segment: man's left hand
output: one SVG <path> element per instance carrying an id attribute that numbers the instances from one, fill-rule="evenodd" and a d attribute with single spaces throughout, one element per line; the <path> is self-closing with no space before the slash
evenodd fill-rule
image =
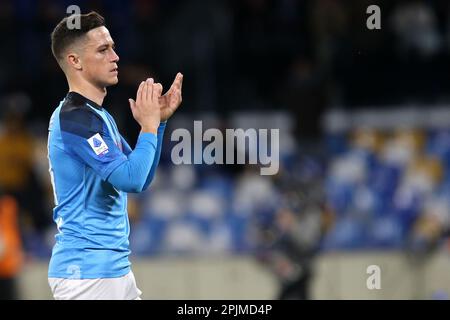
<path id="1" fill-rule="evenodd" d="M 178 73 L 175 78 L 175 79 L 170 88 L 166 93 L 159 98 L 159 100 L 161 107 L 161 121 L 167 121 L 177 109 L 180 105 L 182 101 L 182 87 L 183 75 L 180 73 Z"/>

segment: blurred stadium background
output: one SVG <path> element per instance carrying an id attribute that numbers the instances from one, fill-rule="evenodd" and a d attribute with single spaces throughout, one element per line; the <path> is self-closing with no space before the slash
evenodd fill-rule
<path id="1" fill-rule="evenodd" d="M 138 82 L 151 75 L 168 88 L 177 71 L 184 72 L 183 106 L 169 122 L 160 166 L 153 184 L 146 193 L 130 196 L 131 243 L 133 268 L 144 299 L 448 299 L 450 292 L 450 76 L 450 5 L 449 1 L 283 0 L 247 0 L 55 1 L 1 0 L 0 5 L 0 28 L 2 44 L 0 55 L 0 292 L 6 298 L 11 285 L 17 285 L 16 299 L 51 299 L 46 272 L 56 229 L 52 221 L 53 196 L 48 173 L 47 128 L 50 114 L 67 92 L 66 80 L 51 55 L 49 34 L 71 4 L 78 4 L 84 14 L 93 9 L 104 15 L 120 56 L 119 85 L 109 89 L 105 104 L 132 146 L 139 132 L 126 100 L 135 95 Z M 178 128 L 192 129 L 194 120 L 202 120 L 205 128 L 280 128 L 280 172 L 274 176 L 261 176 L 254 165 L 174 165 L 171 161 L 171 132 Z M 381 7 L 381 30 L 366 29 L 367 7 L 373 3 Z M 368 266 L 377 265 L 381 271 L 381 290 L 367 289 Z"/>

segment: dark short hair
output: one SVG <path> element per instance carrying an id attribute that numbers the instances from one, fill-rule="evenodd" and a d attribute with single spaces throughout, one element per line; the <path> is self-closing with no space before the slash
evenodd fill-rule
<path id="1" fill-rule="evenodd" d="M 51 46 L 52 52 L 59 64 L 63 58 L 64 51 L 72 44 L 76 41 L 85 36 L 87 32 L 98 27 L 105 26 L 105 19 L 101 15 L 94 11 L 92 11 L 86 14 L 76 14 L 66 17 L 59 22 L 51 34 Z M 70 23 L 79 17 L 80 24 L 80 28 L 70 28 Z"/>

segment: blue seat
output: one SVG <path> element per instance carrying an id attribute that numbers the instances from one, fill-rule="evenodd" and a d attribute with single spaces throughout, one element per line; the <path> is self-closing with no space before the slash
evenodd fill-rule
<path id="1" fill-rule="evenodd" d="M 225 223 L 227 223 L 231 232 L 232 240 L 232 249 L 234 253 L 241 253 L 249 251 L 251 248 L 249 241 L 248 236 L 250 217 L 248 216 L 244 216 L 232 214 L 228 214 L 224 219 Z"/>
<path id="2" fill-rule="evenodd" d="M 404 232 L 402 224 L 397 217 L 393 214 L 388 214 L 388 215 L 377 217 L 371 222 L 368 232 L 368 245 L 374 248 L 389 249 L 394 249 L 399 248 L 403 245 Z"/>
<path id="3" fill-rule="evenodd" d="M 333 179 L 329 179 L 326 183 L 326 195 L 328 200 L 330 204 L 338 215 L 345 215 L 349 208 L 352 202 L 353 197 L 354 189 L 351 185 L 331 180 Z"/>
<path id="4" fill-rule="evenodd" d="M 325 236 L 321 244 L 321 249 L 326 251 L 331 250 L 346 250 L 361 249 L 366 246 L 366 234 L 367 228 L 364 221 L 348 217 L 345 217 L 338 220 L 332 229 Z"/>
<path id="5" fill-rule="evenodd" d="M 152 217 L 146 216 L 139 222 L 131 227 L 130 236 L 130 240 L 131 250 L 137 254 L 144 255 L 152 255 L 161 253 L 163 240 L 168 226 L 170 224 L 170 220 L 163 219 L 158 217 Z"/>

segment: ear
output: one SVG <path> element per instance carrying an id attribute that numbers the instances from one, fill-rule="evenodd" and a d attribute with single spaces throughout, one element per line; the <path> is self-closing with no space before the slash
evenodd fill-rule
<path id="1" fill-rule="evenodd" d="M 82 69 L 82 65 L 81 60 L 79 55 L 75 53 L 68 53 L 66 57 L 66 61 L 69 67 L 77 70 L 81 70 Z"/>

